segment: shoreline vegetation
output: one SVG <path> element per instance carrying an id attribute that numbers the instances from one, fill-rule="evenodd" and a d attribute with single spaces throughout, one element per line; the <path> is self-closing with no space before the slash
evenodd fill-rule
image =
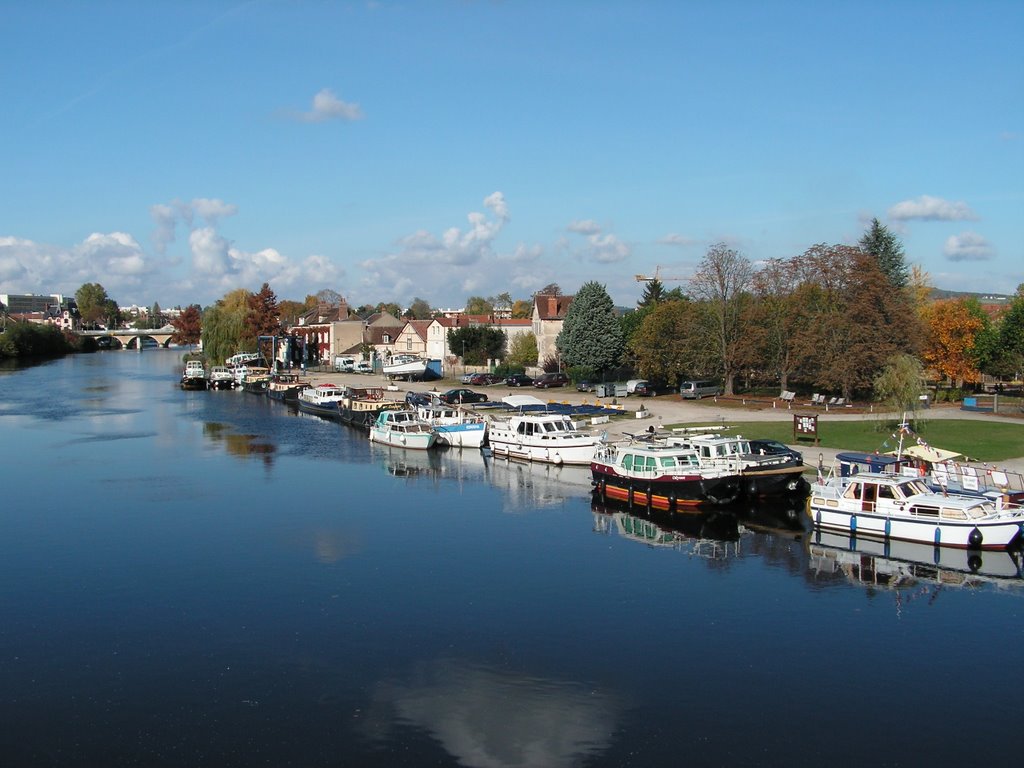
<path id="1" fill-rule="evenodd" d="M 43 325 L 32 323 L 9 323 L 0 335 L 0 359 L 8 359 L 54 358 L 72 353 L 97 351 L 98 347 L 94 339 L 63 331 L 52 325 Z"/>

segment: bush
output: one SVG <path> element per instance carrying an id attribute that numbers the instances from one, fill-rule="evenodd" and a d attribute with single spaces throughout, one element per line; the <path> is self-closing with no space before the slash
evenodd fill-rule
<path id="1" fill-rule="evenodd" d="M 570 380 L 575 384 L 584 380 L 592 382 L 596 381 L 594 369 L 589 366 L 581 365 L 568 368 L 566 372 Z"/>
<path id="2" fill-rule="evenodd" d="M 30 323 L 14 323 L 8 325 L 5 331 L 0 335 L 0 357 L 56 357 L 74 350 L 66 340 L 62 331 L 55 326 Z"/>

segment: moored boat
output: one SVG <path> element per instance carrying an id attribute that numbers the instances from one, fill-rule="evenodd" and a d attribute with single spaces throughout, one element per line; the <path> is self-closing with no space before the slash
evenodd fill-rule
<path id="1" fill-rule="evenodd" d="M 529 395 L 512 395 L 503 398 L 503 402 L 521 410 L 503 418 L 494 416 L 488 426 L 488 441 L 494 455 L 508 458 L 557 464 L 589 465 L 602 441 L 602 436 L 579 430 L 568 415 L 539 410 L 525 410 L 531 408 L 545 407 L 543 401 Z"/>
<path id="2" fill-rule="evenodd" d="M 342 396 L 337 402 L 335 418 L 339 418 L 345 424 L 362 429 L 369 429 L 375 422 L 379 413 L 385 410 L 397 410 L 403 407 L 402 403 L 385 398 L 383 387 L 348 387 L 343 390 Z"/>
<path id="3" fill-rule="evenodd" d="M 180 382 L 181 389 L 186 390 L 205 390 L 207 387 L 207 383 L 204 366 L 200 360 L 187 360 Z"/>
<path id="4" fill-rule="evenodd" d="M 235 378 L 230 369 L 225 366 L 212 366 L 208 378 L 208 388 L 213 389 L 232 389 L 236 386 Z"/>
<path id="5" fill-rule="evenodd" d="M 339 419 L 339 404 L 346 395 L 345 388 L 329 383 L 325 383 L 309 387 L 304 389 L 297 394 L 296 402 L 299 410 L 331 419 Z"/>
<path id="6" fill-rule="evenodd" d="M 481 448 L 487 436 L 487 425 L 482 416 L 470 413 L 455 405 L 420 405 L 417 410 L 417 416 L 435 429 L 438 444 L 461 448 Z"/>
<path id="7" fill-rule="evenodd" d="M 266 392 L 267 397 L 278 401 L 289 402 L 296 402 L 299 392 L 310 387 L 309 383 L 301 381 L 299 374 L 280 372 L 272 375 L 267 385 Z"/>
<path id="8" fill-rule="evenodd" d="M 934 492 L 922 478 L 871 472 L 858 472 L 844 476 L 834 473 L 812 484 L 807 510 L 815 528 L 884 540 L 888 539 L 970 549 L 1004 549 L 1024 534 L 1024 509 L 1016 505 L 1005 505 L 1001 495 L 969 495 Z"/>
<path id="9" fill-rule="evenodd" d="M 402 409 L 403 410 L 383 410 L 378 413 L 375 421 L 370 428 L 369 441 L 397 447 L 419 450 L 427 450 L 435 444 L 437 435 L 431 426 L 417 417 L 414 411 Z"/>
<path id="10" fill-rule="evenodd" d="M 245 366 L 239 369 L 238 383 L 247 392 L 254 394 L 265 394 L 268 388 L 271 377 L 271 372 L 269 368 L 258 366 Z"/>

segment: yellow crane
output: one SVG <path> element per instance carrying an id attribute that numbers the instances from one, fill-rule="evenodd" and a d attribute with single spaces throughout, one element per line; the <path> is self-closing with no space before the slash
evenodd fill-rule
<path id="1" fill-rule="evenodd" d="M 689 277 L 681 276 L 665 276 L 660 273 L 661 268 L 659 264 L 656 268 L 653 276 L 650 276 L 642 274 L 636 274 L 635 278 L 637 282 L 649 282 L 657 280 L 661 282 L 668 281 L 682 281 L 689 280 Z"/>

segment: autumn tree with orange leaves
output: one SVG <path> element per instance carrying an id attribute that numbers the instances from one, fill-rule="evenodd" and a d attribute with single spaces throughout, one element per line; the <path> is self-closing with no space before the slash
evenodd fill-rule
<path id="1" fill-rule="evenodd" d="M 965 382 L 978 382 L 980 378 L 976 345 L 979 335 L 985 327 L 984 317 L 979 317 L 978 310 L 964 299 L 948 299 L 936 301 L 922 307 L 921 312 L 926 328 L 926 339 L 921 356 L 924 363 L 932 370 L 955 383 L 956 388 L 962 387 Z"/>

